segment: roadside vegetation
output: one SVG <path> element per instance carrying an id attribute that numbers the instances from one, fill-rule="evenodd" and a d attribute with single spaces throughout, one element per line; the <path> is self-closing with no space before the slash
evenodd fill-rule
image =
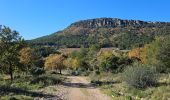
<path id="1" fill-rule="evenodd" d="M 170 36 L 159 37 L 155 37 L 153 41 L 147 44 L 142 47 L 134 48 L 131 50 L 121 50 L 115 49 L 102 51 L 99 45 L 92 45 L 88 48 L 81 46 L 80 51 L 74 51 L 70 53 L 66 53 L 62 52 L 57 48 L 53 47 L 33 46 L 30 47 L 21 37 L 18 32 L 12 30 L 7 27 L 3 27 L 0 31 L 0 92 L 0 99 L 5 100 L 11 99 L 16 100 L 24 99 L 31 100 L 36 97 L 54 96 L 52 95 L 44 94 L 36 91 L 42 88 L 52 85 L 56 85 L 61 83 L 66 79 L 64 74 L 71 75 L 80 75 L 89 77 L 93 85 L 100 88 L 102 92 L 112 97 L 113 100 L 140 100 L 141 98 L 145 99 L 160 100 L 166 100 L 170 98 Z"/>
<path id="2" fill-rule="evenodd" d="M 52 85 L 60 84 L 65 78 L 59 74 L 48 71 L 48 72 L 44 70 L 44 66 L 43 57 L 47 51 L 43 52 L 42 53 L 39 49 L 39 52 L 34 52 L 38 49 L 33 49 L 29 47 L 26 43 L 21 37 L 18 32 L 14 31 L 7 27 L 3 27 L 0 31 L 0 99 L 3 100 L 32 100 L 36 97 L 52 97 L 53 95 L 44 94 L 40 92 L 35 92 L 38 90 L 45 87 Z"/>
<path id="3" fill-rule="evenodd" d="M 91 81 L 92 84 L 98 87 L 100 87 L 103 92 L 109 95 L 113 98 L 113 100 L 117 99 L 118 100 L 123 99 L 133 100 L 144 99 L 161 100 L 159 99 L 166 100 L 170 98 L 170 93 L 168 92 L 170 89 L 170 73 L 169 69 L 170 67 L 169 65 L 170 57 L 169 53 L 170 49 L 170 39 L 169 35 L 164 37 L 156 37 L 155 40 L 139 48 L 135 48 L 129 51 L 120 50 L 102 51 L 100 50 L 99 46 L 95 45 L 93 45 L 89 48 L 87 48 L 81 47 L 80 51 L 76 51 L 71 53 L 72 54 L 67 55 L 66 62 L 67 62 L 66 67 L 67 68 L 71 69 L 71 74 L 74 75 L 81 75 L 90 77 Z"/>

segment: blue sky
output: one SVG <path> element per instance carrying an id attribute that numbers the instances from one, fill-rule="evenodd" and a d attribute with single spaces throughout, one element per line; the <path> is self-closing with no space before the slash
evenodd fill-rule
<path id="1" fill-rule="evenodd" d="M 108 17 L 114 18 L 131 19 L 136 19 L 148 21 L 163 21 L 170 22 L 170 0 L 0 0 L 0 24 L 8 26 L 13 29 L 17 30 L 25 39 L 33 39 L 42 36 L 47 35 L 65 28 L 72 23 L 79 20 L 95 18 Z"/>

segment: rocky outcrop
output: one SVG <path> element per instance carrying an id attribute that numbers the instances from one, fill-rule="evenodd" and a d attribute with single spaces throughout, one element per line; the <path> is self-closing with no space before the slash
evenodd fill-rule
<path id="1" fill-rule="evenodd" d="M 101 47 L 114 47 L 122 49 L 130 49 L 136 47 L 142 46 L 146 43 L 148 43 L 152 41 L 155 37 L 156 36 L 164 36 L 170 34 L 170 22 L 152 22 L 136 20 L 124 20 L 116 18 L 99 18 L 95 19 L 92 19 L 79 21 L 72 24 L 63 30 L 58 32 L 56 32 L 50 35 L 46 36 L 33 40 L 32 40 L 30 44 L 37 45 L 53 46 L 58 47 L 78 48 L 82 46 L 86 47 L 90 47 L 90 46 L 95 44 L 100 46 Z"/>
<path id="2" fill-rule="evenodd" d="M 165 23 L 159 22 L 149 22 L 137 20 L 124 20 L 116 18 L 98 18 L 96 19 L 92 19 L 79 21 L 74 23 L 70 25 L 70 27 L 74 26 L 75 27 L 92 28 L 102 28 L 100 27 L 107 28 L 111 28 L 120 27 L 135 26 L 147 26 L 154 27 L 162 24 L 166 24 Z"/>

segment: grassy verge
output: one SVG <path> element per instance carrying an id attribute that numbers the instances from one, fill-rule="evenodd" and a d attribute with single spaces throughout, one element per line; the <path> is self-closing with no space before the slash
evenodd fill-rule
<path id="1" fill-rule="evenodd" d="M 122 81 L 121 80 L 121 74 L 116 74 L 112 75 L 109 75 L 109 78 L 105 76 L 104 77 L 100 76 L 100 78 L 96 84 L 101 90 L 103 93 L 109 95 L 112 99 L 113 100 L 139 100 L 143 99 L 150 100 L 166 100 L 170 99 L 170 74 L 161 74 L 159 80 L 159 84 L 157 86 L 145 88 L 146 89 L 138 89 L 130 87 L 128 87 L 126 83 Z M 107 81 L 111 81 L 110 83 Z M 112 79 L 112 80 L 109 79 L 113 78 Z M 100 84 L 97 83 L 99 82 Z"/>
<path id="2" fill-rule="evenodd" d="M 16 95 L 12 96 L 5 96 L 1 97 L 1 100 L 35 100 L 33 98 L 29 96 L 19 95 Z"/>
<path id="3" fill-rule="evenodd" d="M 37 76 L 33 76 L 29 75 L 29 76 L 16 77 L 14 81 L 12 82 L 14 83 L 9 82 L 11 81 L 7 79 L 9 78 L 3 77 L 1 77 L 0 80 L 0 96 L 1 94 L 0 100 L 31 100 L 35 97 L 41 97 L 52 96 L 54 95 L 49 95 L 41 93 L 35 92 L 35 91 L 40 89 L 51 85 L 55 85 L 61 83 L 65 78 L 63 76 L 56 74 L 42 74 L 44 75 Z"/>

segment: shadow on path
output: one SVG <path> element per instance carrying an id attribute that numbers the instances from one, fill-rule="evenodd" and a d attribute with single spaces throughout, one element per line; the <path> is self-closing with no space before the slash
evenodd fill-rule
<path id="1" fill-rule="evenodd" d="M 86 83 L 73 83 L 69 82 L 65 82 L 61 85 L 68 87 L 77 88 L 85 88 L 94 89 L 96 87 L 91 84 L 89 82 L 88 84 Z"/>
<path id="2" fill-rule="evenodd" d="M 6 86 L 0 86 L 0 96 L 11 94 L 11 93 L 15 95 L 24 95 L 34 97 L 42 97 L 47 98 L 58 97 L 55 95 L 44 94 L 40 92 L 36 92 L 25 90 L 23 89 L 10 87 Z"/>

